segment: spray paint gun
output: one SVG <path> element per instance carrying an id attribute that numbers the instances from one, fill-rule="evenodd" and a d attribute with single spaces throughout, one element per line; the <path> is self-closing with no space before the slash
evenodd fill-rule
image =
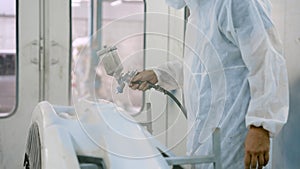
<path id="1" fill-rule="evenodd" d="M 123 90 L 125 86 L 125 84 L 129 84 L 132 78 L 137 74 L 137 70 L 132 71 L 128 71 L 126 74 L 122 73 L 123 69 L 119 56 L 117 52 L 117 48 L 115 46 L 111 47 L 109 47 L 103 46 L 105 47 L 101 50 L 97 52 L 97 56 L 102 58 L 102 62 L 104 66 L 105 70 L 108 75 L 112 76 L 117 80 L 118 84 L 117 89 L 116 87 L 117 93 L 123 93 Z M 187 117 L 187 113 L 185 108 L 172 93 L 166 90 L 160 86 L 149 82 L 147 82 L 150 90 L 150 88 L 152 88 L 167 95 L 172 99 L 173 99 L 178 106 L 186 117 Z M 135 82 L 139 84 L 144 83 L 141 81 Z"/>
<path id="2" fill-rule="evenodd" d="M 101 50 L 97 52 L 97 56 L 102 58 L 102 62 L 104 66 L 105 70 L 107 74 L 114 77 L 118 83 L 116 90 L 117 93 L 123 93 L 123 90 L 125 86 L 125 84 L 129 84 L 131 79 L 137 74 L 137 71 L 136 70 L 132 71 L 128 71 L 127 73 L 123 73 L 123 67 L 121 63 L 121 61 L 117 52 L 117 48 L 114 46 L 110 47 L 104 46 L 105 47 Z"/>

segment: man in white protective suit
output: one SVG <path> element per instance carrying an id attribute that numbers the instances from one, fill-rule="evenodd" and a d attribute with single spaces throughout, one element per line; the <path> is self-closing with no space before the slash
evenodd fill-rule
<path id="1" fill-rule="evenodd" d="M 146 81 L 170 89 L 182 87 L 184 92 L 185 106 L 188 113 L 188 123 L 190 131 L 188 135 L 187 151 L 188 155 L 205 155 L 212 152 L 211 135 L 216 126 L 221 128 L 221 148 L 222 168 L 227 169 L 271 168 L 269 162 L 270 150 L 270 138 L 275 136 L 286 122 L 288 115 L 288 83 L 285 59 L 282 54 L 281 45 L 269 13 L 269 2 L 265 0 L 167 0 L 168 4 L 173 7 L 179 9 L 187 5 L 190 10 L 190 14 L 187 25 L 185 45 L 185 53 L 183 62 L 170 62 L 152 70 L 146 70 L 139 73 L 132 79 L 131 88 L 146 91 L 148 87 Z M 196 165 L 195 168 L 208 169 L 214 168 L 212 164 Z M 132 83 L 137 81 L 144 81 L 140 84 Z"/>

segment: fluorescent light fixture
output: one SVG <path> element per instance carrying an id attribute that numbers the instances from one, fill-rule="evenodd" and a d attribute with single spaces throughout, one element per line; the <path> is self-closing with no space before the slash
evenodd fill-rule
<path id="1" fill-rule="evenodd" d="M 80 5 L 80 3 L 74 2 L 72 2 L 72 7 L 79 7 Z"/>
<path id="2" fill-rule="evenodd" d="M 116 0 L 110 3 L 111 6 L 116 6 L 122 4 L 122 0 Z"/>

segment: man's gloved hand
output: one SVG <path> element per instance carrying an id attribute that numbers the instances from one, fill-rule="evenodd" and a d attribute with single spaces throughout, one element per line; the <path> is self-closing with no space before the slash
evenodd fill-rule
<path id="1" fill-rule="evenodd" d="M 264 165 L 265 166 L 266 166 L 269 160 L 270 141 L 269 136 L 269 132 L 261 127 L 250 126 L 250 128 L 245 141 L 245 155 L 244 159 L 245 169 L 256 169 L 257 166 L 259 168 L 257 169 L 262 169 Z"/>
<path id="2" fill-rule="evenodd" d="M 133 90 L 137 90 L 136 89 L 144 91 L 148 89 L 149 86 L 148 86 L 147 82 L 149 82 L 153 84 L 156 84 L 158 81 L 157 77 L 154 71 L 152 70 L 145 70 L 141 72 L 140 72 L 132 79 L 130 85 L 129 83 L 129 87 L 133 89 Z M 143 83 L 139 84 L 141 83 L 136 83 L 134 82 L 139 82 L 140 81 Z"/>

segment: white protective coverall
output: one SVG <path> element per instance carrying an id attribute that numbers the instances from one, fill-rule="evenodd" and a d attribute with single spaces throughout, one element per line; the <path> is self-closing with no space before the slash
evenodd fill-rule
<path id="1" fill-rule="evenodd" d="M 158 84 L 168 89 L 174 89 L 182 86 L 184 93 L 185 104 L 188 114 L 188 120 L 189 130 L 187 148 L 187 155 L 205 155 L 212 152 L 211 135 L 215 127 L 220 127 L 221 133 L 222 165 L 224 169 L 244 169 L 244 143 L 249 125 L 260 126 L 269 131 L 271 137 L 278 133 L 287 120 L 288 114 L 288 83 L 286 66 L 279 40 L 269 14 L 269 2 L 261 0 L 166 0 L 169 5 L 178 9 L 187 5 L 190 10 L 186 33 L 184 62 L 171 62 L 154 69 L 158 79 Z M 196 166 L 198 168 L 212 168 L 212 164 Z"/>

